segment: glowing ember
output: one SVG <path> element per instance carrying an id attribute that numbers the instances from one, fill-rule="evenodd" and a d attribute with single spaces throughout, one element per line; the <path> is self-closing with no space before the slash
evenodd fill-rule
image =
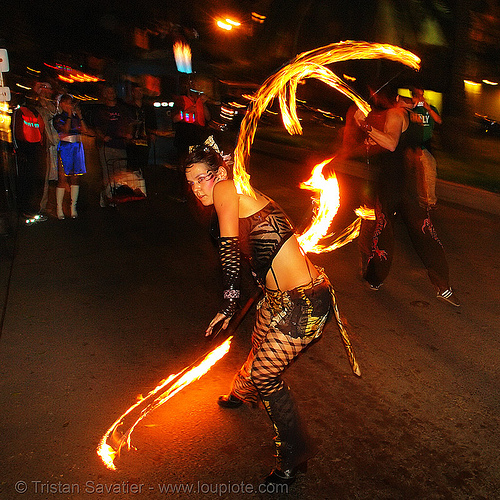
<path id="1" fill-rule="evenodd" d="M 188 74 L 192 73 L 191 58 L 191 51 L 190 46 L 185 43 L 181 41 L 174 42 L 173 48 L 174 56 L 177 68 L 179 72 Z"/>
<path id="2" fill-rule="evenodd" d="M 197 361 L 177 374 L 171 375 L 163 381 L 144 398 L 141 397 L 139 401 L 133 405 L 115 421 L 102 438 L 98 447 L 97 453 L 108 468 L 112 470 L 117 470 L 114 461 L 124 444 L 130 449 L 131 445 L 130 439 L 133 431 L 138 423 L 152 411 L 163 404 L 189 384 L 201 378 L 219 360 L 229 351 L 232 335 L 220 345 L 207 354 L 201 361 Z"/>

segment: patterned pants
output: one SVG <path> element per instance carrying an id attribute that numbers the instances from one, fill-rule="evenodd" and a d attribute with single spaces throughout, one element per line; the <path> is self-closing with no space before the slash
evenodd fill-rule
<path id="1" fill-rule="evenodd" d="M 320 336 L 331 309 L 333 291 L 327 276 L 320 268 L 320 274 L 312 283 L 284 292 L 266 290 L 266 294 L 257 307 L 257 315 L 252 337 L 252 349 L 245 363 L 233 379 L 231 393 L 241 399 L 251 403 L 256 403 L 259 395 L 265 398 L 285 387 L 280 375 L 286 368 L 311 342 Z"/>
<path id="2" fill-rule="evenodd" d="M 405 199 L 398 205 L 377 203 L 375 207 L 376 221 L 362 220 L 359 242 L 361 254 L 363 278 L 372 285 L 380 285 L 387 277 L 391 267 L 394 251 L 394 236 L 393 223 L 395 210 L 399 212 L 408 231 L 413 246 L 427 270 L 430 281 L 438 290 L 449 289 L 449 270 L 444 250 L 431 219 L 429 210 L 422 208 L 416 200 Z"/>
<path id="3" fill-rule="evenodd" d="M 417 190 L 420 206 L 424 208 L 436 206 L 437 201 L 435 191 L 437 172 L 437 163 L 433 155 L 426 149 L 422 149 L 420 157 L 421 171 L 417 181 Z"/>
<path id="4" fill-rule="evenodd" d="M 332 307 L 333 290 L 326 275 L 320 268 L 320 274 L 312 283 L 284 292 L 267 290 L 265 296 L 257 306 L 257 316 L 252 338 L 252 349 L 246 361 L 233 380 L 231 393 L 248 402 L 256 403 L 260 395 L 275 430 L 276 466 L 280 471 L 290 470 L 312 457 L 315 452 L 305 427 L 302 423 L 294 401 L 287 387 L 281 379 L 281 374 L 292 361 L 314 340 L 320 336 Z"/>

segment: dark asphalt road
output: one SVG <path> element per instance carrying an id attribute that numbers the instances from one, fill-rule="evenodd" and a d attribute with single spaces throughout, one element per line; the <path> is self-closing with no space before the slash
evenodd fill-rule
<path id="1" fill-rule="evenodd" d="M 175 373 L 194 360 L 211 344 L 202 335 L 217 306 L 220 283 L 216 254 L 205 227 L 205 220 L 190 203 L 178 203 L 164 195 L 171 172 L 156 174 L 156 193 L 147 200 L 120 205 L 117 210 L 99 209 L 93 175 L 85 179 L 79 220 L 50 221 L 18 229 L 13 262 L 9 257 L 14 241 L 2 240 L 1 276 L 4 293 L 10 275 L 10 285 L 0 345 L 1 451 L 0 499 L 269 498 L 268 494 L 252 493 L 272 466 L 272 429 L 263 408 L 223 411 L 215 403 L 248 353 L 253 311 L 241 325 L 230 352 L 211 371 L 142 421 L 131 436 L 134 449 L 117 459 L 117 472 L 108 471 L 94 452 L 102 435 L 120 414 L 170 373 Z M 402 226 L 397 226 L 397 246 L 393 269 L 383 289 L 374 293 L 364 288 L 358 276 L 358 254 L 355 242 L 327 255 L 313 256 L 313 262 L 324 267 L 334 283 L 342 315 L 346 318 L 363 376 L 360 380 L 352 376 L 335 325 L 330 323 L 322 339 L 308 350 L 285 374 L 320 451 L 287 495 L 274 495 L 278 498 L 325 499 L 500 499 L 499 425 L 500 407 L 498 253 L 499 218 L 444 203 L 436 213 L 435 223 L 448 255 L 453 285 L 464 305 L 459 311 L 438 301 Z M 256 154 L 252 156 L 252 183 L 282 204 L 299 227 L 307 223 L 310 210 L 309 193 L 296 187 L 309 173 L 310 166 L 290 163 Z M 364 183 L 340 176 L 343 201 L 337 225 L 349 223 Z M 255 291 L 250 279 L 245 281 L 245 298 Z"/>

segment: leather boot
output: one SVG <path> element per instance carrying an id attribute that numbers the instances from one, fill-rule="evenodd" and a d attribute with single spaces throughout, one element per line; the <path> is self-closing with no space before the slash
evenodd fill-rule
<path id="1" fill-rule="evenodd" d="M 315 450 L 298 414 L 296 406 L 290 394 L 287 386 L 277 392 L 262 398 L 264 405 L 273 424 L 276 434 L 275 440 L 276 454 L 275 467 L 265 480 L 269 483 L 290 484 L 294 482 L 297 472 L 304 470 L 307 460 L 315 455 Z"/>
<path id="2" fill-rule="evenodd" d="M 217 402 L 220 407 L 232 409 L 237 408 L 243 405 L 244 401 L 240 399 L 232 394 L 228 394 L 230 395 L 225 395 L 219 396 L 219 397 Z"/>

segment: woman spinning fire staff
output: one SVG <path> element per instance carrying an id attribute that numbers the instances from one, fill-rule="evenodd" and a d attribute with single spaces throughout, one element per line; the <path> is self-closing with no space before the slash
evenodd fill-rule
<path id="1" fill-rule="evenodd" d="M 240 251 L 248 259 L 255 279 L 265 292 L 265 296 L 257 306 L 257 315 L 252 337 L 252 349 L 246 361 L 233 380 L 229 394 L 219 397 L 218 404 L 224 408 L 239 408 L 244 402 L 255 404 L 260 396 L 275 429 L 276 465 L 266 479 L 267 483 L 292 484 L 298 470 L 303 470 L 307 460 L 315 455 L 288 388 L 281 378 L 283 371 L 311 342 L 320 336 L 332 306 L 333 289 L 323 270 L 314 266 L 299 245 L 291 222 L 277 204 L 262 193 L 256 192 L 256 198 L 238 193 L 230 176 L 230 169 L 212 141 L 213 147 L 206 144 L 194 147 L 184 163 L 186 178 L 196 198 L 205 206 L 214 206 L 216 217 L 211 233 L 217 238 L 223 273 L 224 299 L 220 310 L 209 324 L 205 335 L 210 336 L 216 324 L 222 321 L 225 329 L 236 310 L 240 291 Z"/>

